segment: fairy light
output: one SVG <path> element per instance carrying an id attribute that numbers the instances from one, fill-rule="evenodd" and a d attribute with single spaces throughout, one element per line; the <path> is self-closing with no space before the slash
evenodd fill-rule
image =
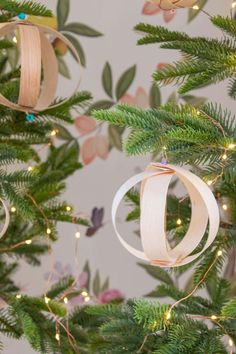
<path id="1" fill-rule="evenodd" d="M 229 339 L 229 343 L 228 341 L 230 347 L 233 347 L 234 345 L 233 341 L 230 337 Z"/>
<path id="2" fill-rule="evenodd" d="M 47 228 L 46 232 L 49 236 L 52 232 L 53 231 L 49 228 Z"/>
<path id="3" fill-rule="evenodd" d="M 81 237 L 81 234 L 78 230 L 75 234 L 75 238 L 78 239 Z"/>
<path id="4" fill-rule="evenodd" d="M 218 257 L 220 257 L 224 254 L 223 253 L 220 249 L 217 254 Z"/>
<path id="5" fill-rule="evenodd" d="M 84 291 L 80 294 L 84 297 L 87 297 L 88 295 L 89 294 L 85 291 Z"/>
<path id="6" fill-rule="evenodd" d="M 192 9 L 197 10 L 199 10 L 199 6 L 198 5 L 194 5 L 192 8 Z"/>
<path id="7" fill-rule="evenodd" d="M 22 295 L 21 294 L 17 294 L 16 297 L 17 299 L 21 299 L 22 297 Z"/>
<path id="8" fill-rule="evenodd" d="M 223 160 L 227 160 L 227 158 L 228 158 L 226 154 L 225 153 L 222 157 Z"/>
<path id="9" fill-rule="evenodd" d="M 180 218 L 176 221 L 177 225 L 181 225 L 182 224 L 182 220 Z"/>
<path id="10" fill-rule="evenodd" d="M 55 338 L 57 341 L 60 341 L 60 334 L 58 333 L 56 333 Z"/>
<path id="11" fill-rule="evenodd" d="M 213 183 L 213 181 L 212 180 L 208 180 L 207 183 L 210 187 Z"/>
<path id="12" fill-rule="evenodd" d="M 214 320 L 212 321 L 217 320 L 217 316 L 213 315 L 212 314 L 211 319 Z"/>
<path id="13" fill-rule="evenodd" d="M 26 239 L 25 244 L 29 245 L 32 244 L 32 240 L 27 240 Z"/>
<path id="14" fill-rule="evenodd" d="M 11 210 L 12 213 L 15 213 L 16 211 L 16 209 L 13 205 L 10 210 Z"/>
<path id="15" fill-rule="evenodd" d="M 66 211 L 70 212 L 72 209 L 72 207 L 70 206 L 66 206 Z"/>
<path id="16" fill-rule="evenodd" d="M 228 206 L 225 204 L 223 204 L 222 207 L 223 210 L 226 211 L 228 210 Z"/>
<path id="17" fill-rule="evenodd" d="M 166 315 L 166 320 L 170 320 L 171 318 L 171 312 L 169 310 L 168 313 Z"/>
<path id="18" fill-rule="evenodd" d="M 57 130 L 53 129 L 50 134 L 52 136 L 56 136 L 57 132 Z"/>
<path id="19" fill-rule="evenodd" d="M 235 0 L 232 4 L 232 8 L 233 10 L 236 6 L 236 2 Z"/>
<path id="20" fill-rule="evenodd" d="M 231 143 L 231 144 L 228 145 L 228 149 L 234 149 L 236 146 L 236 144 Z"/>
<path id="21" fill-rule="evenodd" d="M 84 299 L 85 302 L 89 302 L 90 300 L 90 296 L 86 296 Z"/>
<path id="22" fill-rule="evenodd" d="M 19 42 L 17 41 L 17 37 L 15 36 L 14 35 L 13 39 L 12 39 L 14 43 L 15 43 Z"/>
<path id="23" fill-rule="evenodd" d="M 50 301 L 50 297 L 49 299 L 46 295 L 44 298 L 45 303 L 48 304 Z"/>
<path id="24" fill-rule="evenodd" d="M 30 165 L 27 170 L 29 171 L 27 172 L 31 172 L 33 169 L 32 165 L 31 167 Z"/>
<path id="25" fill-rule="evenodd" d="M 68 304 L 68 298 L 66 297 L 65 296 L 63 300 L 65 304 Z"/>

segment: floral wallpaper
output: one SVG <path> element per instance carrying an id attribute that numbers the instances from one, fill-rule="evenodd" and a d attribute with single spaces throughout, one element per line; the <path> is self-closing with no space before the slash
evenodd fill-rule
<path id="1" fill-rule="evenodd" d="M 76 240 L 76 230 L 70 225 L 59 225 L 60 238 L 55 246 L 51 257 L 45 257 L 39 270 L 26 267 L 24 273 L 17 274 L 17 279 L 22 289 L 33 294 L 40 293 L 47 282 L 54 283 L 68 274 L 76 278 L 75 290 L 76 294 L 67 302 L 70 309 L 79 303 L 89 302 L 106 303 L 113 301 L 121 301 L 125 298 L 145 295 L 154 289 L 160 275 L 143 266 L 137 265 L 136 259 L 127 253 L 117 241 L 112 227 L 110 213 L 113 196 L 120 185 L 137 171 L 143 170 L 152 156 L 128 158 L 122 151 L 122 138 L 127 133 L 124 129 L 99 123 L 91 118 L 92 109 L 111 108 L 116 104 L 123 103 L 144 108 L 153 107 L 172 101 L 183 104 L 188 101 L 197 106 L 209 99 L 225 101 L 225 105 L 233 105 L 226 97 L 222 99 L 223 89 L 207 87 L 197 91 L 190 95 L 181 96 L 177 94 L 174 86 L 162 87 L 155 86 L 152 81 L 152 73 L 166 65 L 170 65 L 177 57 L 170 56 L 170 52 L 159 49 L 157 45 L 145 47 L 137 47 L 136 43 L 139 36 L 132 28 L 141 21 L 166 26 L 172 29 L 186 31 L 196 36 L 203 35 L 216 36 L 209 22 L 207 14 L 216 13 L 228 14 L 231 6 L 231 0 L 225 0 L 222 6 L 222 0 L 199 0 L 199 10 L 162 11 L 157 5 L 141 0 L 124 0 L 119 2 L 112 0 L 40 0 L 55 11 L 55 18 L 48 20 L 47 25 L 57 28 L 74 44 L 80 56 L 83 67 L 81 89 L 91 91 L 94 100 L 80 112 L 75 112 L 74 126 L 65 128 L 58 126 L 57 140 L 64 148 L 73 145 L 76 149 L 81 168 L 69 181 L 66 197 L 75 207 L 77 212 L 90 221 L 90 227 L 79 229 L 80 238 Z M 77 66 L 70 53 L 60 40 L 55 40 L 54 47 L 58 56 L 62 78 L 59 95 L 67 95 L 72 83 L 77 80 Z M 137 235 L 138 224 L 124 222 L 130 208 L 128 202 L 128 207 L 121 210 L 119 226 L 130 242 L 136 245 L 139 241 Z M 15 353 L 20 350 L 26 354 L 33 353 L 26 343 L 17 344 L 11 341 L 6 345 L 7 353 Z M 186 279 L 182 279 L 185 287 Z"/>

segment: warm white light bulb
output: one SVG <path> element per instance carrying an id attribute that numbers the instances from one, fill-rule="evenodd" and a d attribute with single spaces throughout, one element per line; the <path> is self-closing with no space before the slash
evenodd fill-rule
<path id="1" fill-rule="evenodd" d="M 32 240 L 27 240 L 26 239 L 25 244 L 29 245 L 32 244 Z"/>
<path id="2" fill-rule="evenodd" d="M 64 297 L 64 303 L 67 304 L 68 302 L 68 298 L 66 297 Z"/>
<path id="3" fill-rule="evenodd" d="M 17 299 L 21 299 L 22 295 L 21 294 L 17 294 L 16 297 Z"/>
<path id="4" fill-rule="evenodd" d="M 199 6 L 198 5 L 194 5 L 192 8 L 192 9 L 197 10 L 199 10 Z"/>
<path id="5" fill-rule="evenodd" d="M 219 257 L 223 255 L 223 253 L 220 249 L 217 254 Z"/>
<path id="6" fill-rule="evenodd" d="M 210 187 L 213 183 L 213 181 L 212 180 L 208 180 L 207 183 Z"/>
<path id="7" fill-rule="evenodd" d="M 85 302 L 89 302 L 90 301 L 90 297 L 88 296 L 87 295 L 84 299 Z"/>
<path id="8" fill-rule="evenodd" d="M 68 212 L 72 210 L 71 206 L 66 206 L 66 209 Z"/>
<path id="9" fill-rule="evenodd" d="M 217 316 L 213 315 L 211 317 L 212 320 L 216 320 L 217 318 Z"/>
<path id="10" fill-rule="evenodd" d="M 17 37 L 15 36 L 14 35 L 13 39 L 12 39 L 14 43 L 15 43 L 19 42 L 17 41 Z"/>
<path id="11" fill-rule="evenodd" d="M 55 338 L 57 341 L 60 341 L 60 334 L 58 333 L 56 333 Z"/>
<path id="12" fill-rule="evenodd" d="M 33 168 L 32 166 L 29 166 L 27 170 L 30 172 L 34 169 Z"/>
<path id="13" fill-rule="evenodd" d="M 222 157 L 223 160 L 227 160 L 227 155 L 225 153 Z"/>
<path id="14" fill-rule="evenodd" d="M 232 347 L 234 346 L 233 340 L 230 338 L 229 341 L 229 346 Z"/>
<path id="15" fill-rule="evenodd" d="M 46 232 L 49 236 L 50 235 L 52 231 L 51 230 L 50 228 L 47 228 Z"/>
<path id="16" fill-rule="evenodd" d="M 13 205 L 11 208 L 11 212 L 14 213 L 16 212 L 16 209 Z"/>
<path id="17" fill-rule="evenodd" d="M 166 316 L 166 319 L 169 320 L 171 319 L 171 313 L 169 311 Z"/>
<path id="18" fill-rule="evenodd" d="M 229 144 L 228 148 L 230 149 L 234 149 L 236 146 L 236 145 L 232 143 L 230 144 Z"/>
<path id="19" fill-rule="evenodd" d="M 79 231 L 78 230 L 75 234 L 75 236 L 78 240 L 79 239 L 81 235 Z"/>
<path id="20" fill-rule="evenodd" d="M 55 136 L 57 133 L 58 132 L 54 129 L 53 129 L 50 134 L 51 136 Z"/>
<path id="21" fill-rule="evenodd" d="M 49 299 L 46 295 L 44 298 L 45 303 L 48 304 L 50 301 L 50 297 Z"/>
<path id="22" fill-rule="evenodd" d="M 87 297 L 88 295 L 89 294 L 85 291 L 84 291 L 80 294 L 84 297 Z"/>
<path id="23" fill-rule="evenodd" d="M 181 225 L 182 224 L 182 220 L 180 218 L 176 221 L 177 225 Z"/>
<path id="24" fill-rule="evenodd" d="M 228 210 L 228 206 L 225 204 L 223 204 L 222 207 L 223 210 L 226 211 Z"/>

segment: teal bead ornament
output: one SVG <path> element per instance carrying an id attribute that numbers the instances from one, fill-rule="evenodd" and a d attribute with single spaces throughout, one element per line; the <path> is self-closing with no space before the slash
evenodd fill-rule
<path id="1" fill-rule="evenodd" d="M 35 121 L 35 117 L 36 118 L 34 114 L 27 114 L 26 117 L 27 122 L 31 123 Z"/>
<path id="2" fill-rule="evenodd" d="M 23 12 L 19 13 L 17 17 L 21 20 L 25 20 L 27 17 L 28 16 L 24 13 Z"/>

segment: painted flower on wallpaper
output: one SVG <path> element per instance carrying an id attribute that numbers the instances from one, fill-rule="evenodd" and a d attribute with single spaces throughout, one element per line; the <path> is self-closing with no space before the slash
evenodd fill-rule
<path id="1" fill-rule="evenodd" d="M 107 304 L 114 301 L 122 301 L 125 297 L 119 290 L 115 289 L 108 289 L 100 293 L 98 299 L 99 303 L 103 304 Z"/>
<path id="2" fill-rule="evenodd" d="M 81 154 L 82 160 L 85 165 L 88 165 L 98 157 L 104 160 L 106 160 L 108 156 L 109 152 L 109 143 L 108 138 L 104 135 L 99 134 L 99 128 L 97 125 L 95 120 L 88 116 L 81 116 L 75 119 L 75 123 L 76 129 L 80 132 L 81 136 L 85 136 L 96 132 L 96 135 L 89 137 L 82 143 L 81 150 Z"/>
<path id="3" fill-rule="evenodd" d="M 176 15 L 176 11 L 172 9 L 172 10 L 167 11 L 163 11 L 157 4 L 153 3 L 147 1 L 144 5 L 142 10 L 142 14 L 145 15 L 152 15 L 159 14 L 157 13 L 163 14 L 164 21 L 167 23 L 171 21 L 175 16 Z"/>
<path id="4" fill-rule="evenodd" d="M 103 227 L 104 209 L 105 208 L 100 208 L 100 209 L 95 207 L 94 209 L 93 207 L 91 218 L 91 222 L 92 226 L 88 228 L 85 235 L 90 237 L 95 235 L 98 230 L 102 227 Z"/>
<path id="5" fill-rule="evenodd" d="M 198 0 L 147 0 L 151 3 L 153 3 L 157 5 L 162 9 L 164 10 L 168 10 L 182 8 L 188 8 L 193 6 Z"/>
<path id="6" fill-rule="evenodd" d="M 149 96 L 147 92 L 141 87 L 139 87 L 136 91 L 135 95 L 133 96 L 127 93 L 121 98 L 120 102 L 123 103 L 133 106 L 136 106 L 142 108 L 148 108 L 149 106 Z"/>

